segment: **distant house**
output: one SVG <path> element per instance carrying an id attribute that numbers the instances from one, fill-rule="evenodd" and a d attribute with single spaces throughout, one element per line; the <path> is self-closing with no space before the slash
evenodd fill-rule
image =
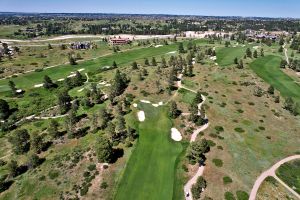
<path id="1" fill-rule="evenodd" d="M 120 38 L 109 38 L 109 44 L 112 45 L 123 45 L 131 43 L 130 42 L 129 38 L 124 38 L 118 37 Z"/>

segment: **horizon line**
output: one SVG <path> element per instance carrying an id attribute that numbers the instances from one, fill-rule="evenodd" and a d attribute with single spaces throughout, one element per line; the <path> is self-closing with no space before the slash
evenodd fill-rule
<path id="1" fill-rule="evenodd" d="M 185 16 L 204 17 L 227 17 L 246 18 L 260 18 L 279 19 L 292 19 L 299 20 L 300 18 L 300 17 L 281 17 L 275 16 L 271 17 L 263 16 L 248 16 L 228 15 L 208 15 L 184 14 L 173 14 L 153 13 L 119 13 L 99 12 L 56 12 L 43 12 L 25 11 L 26 12 L 20 11 L 0 11 L 0 14 L 5 13 L 11 13 L 30 14 L 94 14 L 119 15 L 157 15 L 176 16 Z"/>

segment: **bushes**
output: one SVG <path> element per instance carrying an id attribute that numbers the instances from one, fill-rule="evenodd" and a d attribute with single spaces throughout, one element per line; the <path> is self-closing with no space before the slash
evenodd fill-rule
<path id="1" fill-rule="evenodd" d="M 199 178 L 198 176 L 197 182 L 193 185 L 191 190 L 192 192 L 192 194 L 195 199 L 199 199 L 200 197 L 200 195 L 204 188 L 205 189 L 207 185 L 207 184 L 205 179 L 201 176 Z"/>
<path id="2" fill-rule="evenodd" d="M 225 200 L 236 200 L 236 199 L 232 193 L 231 192 L 227 192 L 224 194 Z"/>
<path id="3" fill-rule="evenodd" d="M 238 127 L 233 130 L 237 131 L 235 132 L 242 133 L 246 131 L 240 127 Z"/>
<path id="4" fill-rule="evenodd" d="M 219 159 L 213 159 L 212 162 L 218 167 L 222 167 L 223 165 L 223 161 Z"/>
<path id="5" fill-rule="evenodd" d="M 94 164 L 92 164 L 87 167 L 89 171 L 92 171 L 96 169 L 96 165 Z"/>
<path id="6" fill-rule="evenodd" d="M 59 171 L 57 170 L 53 170 L 49 171 L 48 175 L 50 179 L 56 179 L 59 175 Z"/>
<path id="7" fill-rule="evenodd" d="M 240 190 L 236 192 L 237 198 L 239 200 L 248 200 L 249 198 L 248 192 L 247 194 L 245 191 L 243 191 Z"/>
<path id="8" fill-rule="evenodd" d="M 232 183 L 232 179 L 228 176 L 224 176 L 223 178 L 223 182 L 225 185 L 231 183 Z"/>

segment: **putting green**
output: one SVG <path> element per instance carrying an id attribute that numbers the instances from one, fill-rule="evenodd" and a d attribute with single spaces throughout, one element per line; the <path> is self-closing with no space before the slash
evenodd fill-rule
<path id="1" fill-rule="evenodd" d="M 270 55 L 268 56 L 259 58 L 250 64 L 251 69 L 256 73 L 265 81 L 271 85 L 279 91 L 283 97 L 292 97 L 296 102 L 300 102 L 300 85 L 293 79 L 282 71 L 279 66 L 280 66 L 280 64 L 281 58 L 276 56 Z"/>
<path id="2" fill-rule="evenodd" d="M 140 104 L 139 108 L 145 112 L 145 116 L 146 118 L 144 122 L 138 123 L 137 127 L 139 132 L 139 139 L 136 147 L 128 162 L 123 176 L 119 184 L 115 198 L 118 200 L 139 200 L 143 199 L 152 200 L 169 200 L 173 199 L 173 195 L 175 184 L 176 168 L 177 162 L 176 160 L 183 150 L 182 143 L 171 140 L 170 135 L 170 130 L 172 126 L 172 122 L 168 117 L 167 107 L 161 107 L 155 108 L 149 104 Z"/>

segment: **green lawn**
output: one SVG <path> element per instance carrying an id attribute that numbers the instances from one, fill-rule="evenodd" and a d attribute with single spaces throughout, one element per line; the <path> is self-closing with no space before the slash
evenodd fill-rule
<path id="1" fill-rule="evenodd" d="M 296 160 L 282 165 L 277 169 L 276 174 L 279 178 L 292 188 L 299 194 L 300 194 L 300 160 Z"/>
<path id="2" fill-rule="evenodd" d="M 238 59 L 241 59 L 245 54 L 246 50 L 248 46 L 243 47 L 241 46 L 237 47 L 226 47 L 219 49 L 217 49 L 216 56 L 217 54 L 217 58 L 216 62 L 221 66 L 227 66 L 232 65 L 234 64 L 234 60 L 237 56 Z"/>
<path id="3" fill-rule="evenodd" d="M 120 200 L 125 199 L 123 200 L 145 199 L 149 200 L 160 199 L 169 200 L 173 199 L 173 194 L 175 186 L 175 179 L 177 164 L 178 163 L 177 159 L 183 150 L 183 145 L 179 142 L 172 141 L 170 137 L 170 130 L 172 126 L 172 121 L 168 118 L 166 107 L 155 108 L 148 104 L 142 104 L 138 107 L 145 112 L 146 120 L 138 124 L 139 138 L 138 143 L 134 151 L 129 160 L 123 176 L 119 184 L 115 198 L 115 199 Z"/>
<path id="4" fill-rule="evenodd" d="M 250 66 L 253 70 L 256 73 L 265 81 L 271 85 L 279 91 L 283 97 L 292 97 L 295 101 L 300 102 L 300 86 L 299 84 L 295 82 L 296 81 L 286 74 L 279 68 L 281 59 L 280 57 L 270 55 L 270 56 L 263 57 L 259 58 L 250 64 Z"/>
<path id="5" fill-rule="evenodd" d="M 43 83 L 43 78 L 46 74 L 53 80 L 55 81 L 62 78 L 66 78 L 70 73 L 83 68 L 86 70 L 82 73 L 90 72 L 94 72 L 99 69 L 105 66 L 111 66 L 114 60 L 119 66 L 123 66 L 130 65 L 134 61 L 143 61 L 144 58 L 148 58 L 155 57 L 159 56 L 159 59 L 167 53 L 172 51 L 177 50 L 178 44 L 173 44 L 155 48 L 147 48 L 131 50 L 126 52 L 115 54 L 110 55 L 99 58 L 95 60 L 91 60 L 80 63 L 75 66 L 67 65 L 63 65 L 53 68 L 47 69 L 41 72 L 34 72 L 22 75 L 18 77 L 12 78 L 18 88 L 26 89 L 34 87 L 34 85 Z M 8 80 L 0 80 L 0 92 L 8 91 L 9 89 L 8 85 Z M 195 43 L 203 43 L 203 40 L 199 40 Z"/>

